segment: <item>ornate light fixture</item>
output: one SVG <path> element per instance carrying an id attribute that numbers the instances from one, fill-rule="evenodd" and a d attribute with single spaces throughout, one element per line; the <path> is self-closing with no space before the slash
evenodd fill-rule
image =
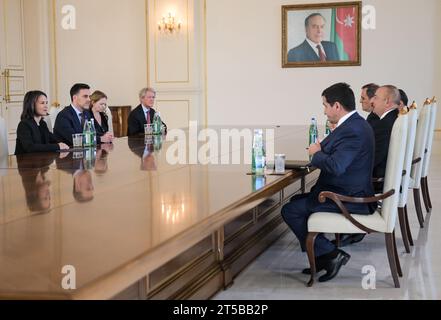
<path id="1" fill-rule="evenodd" d="M 177 21 L 176 22 L 176 17 L 169 13 L 167 17 L 163 16 L 161 21 L 158 24 L 158 30 L 161 32 L 168 33 L 172 34 L 172 33 L 180 31 L 181 27 L 181 22 Z"/>

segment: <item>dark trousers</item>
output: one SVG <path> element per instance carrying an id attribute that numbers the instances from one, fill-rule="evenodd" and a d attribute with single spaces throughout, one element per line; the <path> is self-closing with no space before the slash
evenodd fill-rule
<path id="1" fill-rule="evenodd" d="M 289 203 L 286 204 L 282 209 L 282 216 L 284 220 L 294 233 L 298 239 L 301 245 L 302 251 L 306 252 L 306 239 L 308 234 L 307 225 L 308 219 L 313 213 L 308 210 L 306 204 L 309 194 L 301 194 L 303 195 L 294 196 Z M 315 241 L 315 256 L 318 257 L 329 253 L 335 250 L 336 246 L 326 238 L 323 234 L 319 234 Z"/>

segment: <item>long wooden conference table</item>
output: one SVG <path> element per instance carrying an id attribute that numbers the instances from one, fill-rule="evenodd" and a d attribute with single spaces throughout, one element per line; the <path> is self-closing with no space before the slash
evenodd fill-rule
<path id="1" fill-rule="evenodd" d="M 283 175 L 249 176 L 250 165 L 194 164 L 171 164 L 167 162 L 167 152 L 174 144 L 157 136 L 147 150 L 144 137 L 129 138 L 119 138 L 111 145 L 104 145 L 96 149 L 66 153 L 35 154 L 17 157 L 12 155 L 0 162 L 0 299 L 206 299 L 232 284 L 235 276 L 287 230 L 279 210 L 294 194 L 303 192 L 317 179 L 317 172 L 288 171 Z M 286 154 L 288 159 L 305 159 L 308 139 L 307 127 L 293 127 L 274 128 L 274 152 Z M 243 147 L 228 152 L 231 156 L 239 154 L 250 155 Z M 220 153 L 214 157 L 226 156 Z"/>

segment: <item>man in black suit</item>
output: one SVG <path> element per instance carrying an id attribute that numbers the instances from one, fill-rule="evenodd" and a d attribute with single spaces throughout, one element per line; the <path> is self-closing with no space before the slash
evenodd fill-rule
<path id="1" fill-rule="evenodd" d="M 398 108 L 401 98 L 400 93 L 396 87 L 392 86 L 377 87 L 375 84 L 365 85 L 362 95 L 362 103 L 364 111 L 371 112 L 367 120 L 373 129 L 375 138 L 375 155 L 373 173 L 373 178 L 376 180 L 384 178 L 386 169 L 390 138 L 394 123 L 398 116 Z M 340 237 L 340 246 L 342 247 L 362 241 L 367 234 L 342 234 Z M 374 189 L 376 193 L 382 193 L 384 184 L 381 180 L 374 182 Z M 366 99 L 371 96 L 373 97 L 368 100 Z M 364 94 L 368 95 L 363 99 Z"/>
<path id="2" fill-rule="evenodd" d="M 377 90 L 379 87 L 379 85 L 372 83 L 371 83 L 362 87 L 361 99 L 360 102 L 362 106 L 363 111 L 369 113 L 367 120 L 371 125 L 372 126 L 376 125 L 375 124 L 379 119 L 379 118 L 373 111 L 373 99 Z"/>
<path id="3" fill-rule="evenodd" d="M 70 91 L 71 101 L 72 101 L 71 105 L 64 108 L 57 116 L 54 127 L 54 134 L 57 140 L 73 147 L 72 135 L 75 134 L 83 133 L 83 127 L 84 121 L 92 119 L 92 115 L 89 109 L 90 107 L 90 87 L 86 84 L 75 84 Z M 102 136 L 97 138 L 97 143 L 108 143 L 112 142 L 113 138 L 112 134 L 108 132 Z"/>
<path id="4" fill-rule="evenodd" d="M 337 48 L 334 42 L 327 41 L 323 41 L 325 24 L 326 22 L 324 17 L 319 13 L 313 13 L 306 18 L 305 21 L 306 39 L 302 44 L 292 49 L 288 53 L 288 62 L 304 62 L 319 61 L 323 62 L 330 61 L 338 61 L 340 60 Z"/>
<path id="5" fill-rule="evenodd" d="M 133 110 L 131 112 L 128 119 L 128 136 L 132 136 L 140 134 L 144 134 L 145 130 L 143 129 L 146 123 L 153 124 L 154 116 L 156 112 L 153 108 L 156 96 L 155 90 L 151 88 L 143 88 L 139 94 L 140 104 Z M 165 127 L 165 131 L 167 129 L 166 123 L 162 122 Z"/>
<path id="6" fill-rule="evenodd" d="M 386 169 L 390 139 L 393 127 L 399 113 L 398 109 L 401 99 L 399 91 L 395 86 L 388 85 L 381 87 L 377 90 L 373 100 L 374 112 L 380 119 L 373 128 L 375 136 L 375 157 L 373 175 L 374 178 L 384 178 Z M 383 183 L 375 183 L 375 191 L 381 193 L 383 188 Z"/>
<path id="7" fill-rule="evenodd" d="M 323 204 L 319 202 L 319 194 L 325 190 L 352 197 L 369 197 L 374 195 L 372 184 L 372 173 L 374 154 L 374 138 L 372 130 L 368 123 L 355 111 L 356 106 L 354 94 L 350 86 L 344 83 L 339 83 L 325 90 L 322 95 L 326 115 L 331 124 L 336 124 L 336 129 L 321 143 L 310 145 L 309 152 L 312 157 L 311 165 L 321 170 L 317 183 L 309 193 L 297 196 L 282 208 L 282 216 L 299 240 L 304 251 L 307 234 L 307 224 L 309 216 L 316 212 L 333 212 L 338 213 L 342 211 L 331 201 L 327 201 Z M 319 281 L 324 282 L 332 279 L 337 275 L 342 265 L 346 264 L 350 257 L 347 253 L 337 248 L 321 233 L 315 240 L 315 250 L 317 265 L 317 270 L 327 270 L 326 274 L 320 277 Z M 347 208 L 351 213 L 369 215 L 376 211 L 376 206 L 369 204 L 348 204 Z M 304 273 L 311 272 L 305 268 Z"/>

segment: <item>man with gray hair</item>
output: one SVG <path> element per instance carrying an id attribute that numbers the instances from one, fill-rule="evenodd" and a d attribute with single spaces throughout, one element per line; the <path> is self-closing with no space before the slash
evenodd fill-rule
<path id="1" fill-rule="evenodd" d="M 373 130 L 375 139 L 375 152 L 373 172 L 373 178 L 380 181 L 374 183 L 375 193 L 383 193 L 384 184 L 382 180 L 385 176 L 391 133 L 395 122 L 398 117 L 398 109 L 401 99 L 401 95 L 396 87 L 390 85 L 379 87 L 373 84 L 364 86 L 361 101 L 364 111 L 374 110 L 371 114 L 371 121 L 368 121 Z M 341 247 L 360 242 L 364 239 L 365 234 L 342 234 L 340 237 L 340 243 Z M 363 93 L 367 94 L 367 89 L 370 89 L 370 93 L 374 92 L 372 99 L 363 99 Z"/>
<path id="2" fill-rule="evenodd" d="M 401 100 L 401 96 L 398 89 L 394 86 L 390 85 L 386 85 L 381 87 L 377 90 L 373 99 L 374 112 L 380 119 L 373 128 L 374 130 L 376 147 L 373 178 L 384 178 L 386 169 L 390 139 L 393 127 L 399 113 L 398 109 Z M 382 193 L 383 183 L 376 183 L 375 190 Z"/>
<path id="3" fill-rule="evenodd" d="M 133 110 L 131 112 L 128 119 L 128 136 L 132 136 L 145 133 L 144 126 L 147 124 L 153 124 L 154 116 L 156 112 L 153 108 L 156 95 L 156 91 L 152 88 L 143 88 L 139 94 L 140 105 Z M 167 127 L 163 121 L 163 124 L 167 131 Z"/>

